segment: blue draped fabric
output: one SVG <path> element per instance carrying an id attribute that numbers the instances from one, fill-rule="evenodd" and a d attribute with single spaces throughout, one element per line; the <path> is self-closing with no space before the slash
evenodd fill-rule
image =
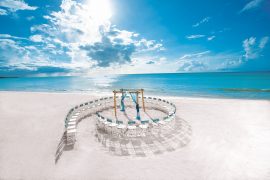
<path id="1" fill-rule="evenodd" d="M 138 120 L 142 119 L 140 118 L 139 107 L 139 103 L 135 100 L 137 100 L 137 94 L 133 95 L 134 94 L 130 93 L 131 96 L 133 101 L 136 105 L 136 110 L 137 114 L 136 119 Z"/>
<path id="2" fill-rule="evenodd" d="M 125 107 L 124 100 L 127 95 L 127 93 L 122 93 L 121 102 L 121 111 L 125 112 L 123 111 L 125 111 Z"/>

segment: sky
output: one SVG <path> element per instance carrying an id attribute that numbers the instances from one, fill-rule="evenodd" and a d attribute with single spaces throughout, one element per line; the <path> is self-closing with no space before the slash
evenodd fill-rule
<path id="1" fill-rule="evenodd" d="M 269 41 L 270 31 L 270 0 L 203 0 L 190 1 L 186 0 L 50 0 L 43 1 L 33 0 L 0 0 L 0 76 L 52 76 L 75 75 L 110 74 L 164 73 L 187 72 L 219 72 L 252 71 L 270 71 L 270 45 Z"/>

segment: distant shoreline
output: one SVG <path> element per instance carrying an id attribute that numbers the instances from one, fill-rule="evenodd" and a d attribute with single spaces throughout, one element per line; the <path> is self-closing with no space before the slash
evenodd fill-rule
<path id="1" fill-rule="evenodd" d="M 81 91 L 16 91 L 4 91 L 0 90 L 0 95 L 3 94 L 8 94 L 12 93 L 17 94 L 24 94 L 22 93 L 28 94 L 32 94 L 30 93 L 37 94 L 42 94 L 46 95 L 46 94 L 73 95 L 87 95 L 100 97 L 105 96 L 111 96 L 113 95 L 112 92 L 101 92 Z M 187 96 L 181 95 L 183 96 L 165 95 L 161 95 L 153 93 L 148 93 L 144 95 L 147 96 L 156 96 L 161 98 L 176 99 L 202 99 L 206 100 L 210 99 L 217 100 L 241 100 L 239 101 L 245 100 L 250 101 L 248 100 L 255 101 L 270 101 L 270 97 L 269 99 L 265 98 L 246 98 L 232 97 L 228 97 L 208 96 Z"/>
<path id="2" fill-rule="evenodd" d="M 270 71 L 233 71 L 227 72 L 229 71 L 224 72 L 222 71 L 219 71 L 215 72 L 172 72 L 154 73 L 142 73 L 134 74 L 136 73 L 126 74 L 113 74 L 103 75 L 106 76 L 123 75 L 152 75 L 165 74 L 163 75 L 170 74 L 220 74 L 224 73 L 233 74 L 250 73 L 258 74 L 259 73 L 270 73 Z M 31 78 L 38 77 L 36 78 L 45 77 L 89 77 L 96 76 L 94 73 L 93 75 L 89 75 L 85 76 L 83 75 L 77 76 L 79 75 L 57 76 L 41 76 L 37 75 L 25 76 L 0 76 L 0 78 Z"/>

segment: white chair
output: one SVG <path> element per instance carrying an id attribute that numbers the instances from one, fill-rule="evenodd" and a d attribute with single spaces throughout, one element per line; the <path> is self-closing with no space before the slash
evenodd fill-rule
<path id="1" fill-rule="evenodd" d="M 148 131 L 148 129 L 149 125 L 147 124 L 140 124 L 139 127 L 141 131 L 140 132 L 141 136 L 145 136 Z"/>
<path id="2" fill-rule="evenodd" d="M 112 120 L 107 118 L 108 119 L 104 119 L 104 129 L 108 134 L 110 132 L 111 128 L 109 125 L 112 123 Z"/>
<path id="3" fill-rule="evenodd" d="M 69 119 L 69 122 L 71 122 L 75 121 L 76 123 L 77 119 L 76 118 L 73 118 Z"/>
<path id="4" fill-rule="evenodd" d="M 67 132 L 67 145 L 73 145 L 75 143 L 76 139 L 76 129 L 68 129 Z"/>
<path id="5" fill-rule="evenodd" d="M 165 125 L 167 123 L 163 120 L 161 120 L 157 122 L 159 123 L 157 124 L 161 125 Z"/>
<path id="6" fill-rule="evenodd" d="M 124 131 L 126 128 L 126 127 L 123 123 L 123 121 L 117 120 L 116 121 L 117 126 L 116 127 L 118 135 L 121 136 L 123 135 Z"/>
<path id="7" fill-rule="evenodd" d="M 126 135 L 133 137 L 137 136 L 136 135 L 136 131 L 137 127 L 136 126 L 136 122 L 134 121 L 129 121 L 128 124 L 127 128 L 128 130 L 128 134 Z"/>
<path id="8" fill-rule="evenodd" d="M 136 137 L 137 133 L 136 135 L 136 131 L 137 127 L 134 125 L 128 125 L 127 128 L 128 129 L 127 133 L 128 131 L 127 136 L 132 137 Z"/>
<path id="9" fill-rule="evenodd" d="M 71 119 L 73 119 L 76 118 L 74 119 L 78 118 L 78 115 L 75 115 L 71 116 Z"/>
<path id="10" fill-rule="evenodd" d="M 67 129 L 68 130 L 76 129 L 76 126 L 74 125 L 70 125 L 72 126 L 68 126 Z"/>
<path id="11" fill-rule="evenodd" d="M 76 125 L 76 121 L 70 121 L 69 123 L 68 121 L 68 126 L 72 126 Z"/>
<path id="12" fill-rule="evenodd" d="M 173 117 L 171 116 L 167 116 L 169 117 L 164 118 L 164 122 L 168 125 L 170 125 L 172 122 Z"/>
<path id="13" fill-rule="evenodd" d="M 117 133 L 116 128 L 117 130 L 117 124 L 113 122 L 108 125 L 110 134 L 116 134 Z"/>
<path id="14" fill-rule="evenodd" d="M 117 128 L 119 136 L 123 136 L 124 133 L 126 129 L 126 126 L 124 124 L 120 124 L 116 126 L 118 127 Z"/>
<path id="15" fill-rule="evenodd" d="M 159 119 L 152 119 L 151 126 L 152 124 L 151 133 L 155 133 L 153 134 L 160 132 L 160 127 L 158 121 L 159 123 Z"/>

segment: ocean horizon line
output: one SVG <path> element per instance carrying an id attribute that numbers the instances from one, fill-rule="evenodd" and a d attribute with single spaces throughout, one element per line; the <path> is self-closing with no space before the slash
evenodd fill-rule
<path id="1" fill-rule="evenodd" d="M 164 74 L 205 74 L 222 73 L 258 73 L 270 73 L 270 71 L 208 71 L 206 72 L 172 72 L 148 73 L 128 73 L 130 74 L 124 73 L 114 73 L 102 74 L 103 76 L 110 75 L 147 75 Z M 56 75 L 33 75 L 15 76 L 6 76 L 0 75 L 0 78 L 19 78 L 36 77 L 91 77 L 91 75 L 97 76 L 96 75 L 98 74 L 91 74 L 87 75 L 85 74 L 81 74 L 79 75 Z"/>

